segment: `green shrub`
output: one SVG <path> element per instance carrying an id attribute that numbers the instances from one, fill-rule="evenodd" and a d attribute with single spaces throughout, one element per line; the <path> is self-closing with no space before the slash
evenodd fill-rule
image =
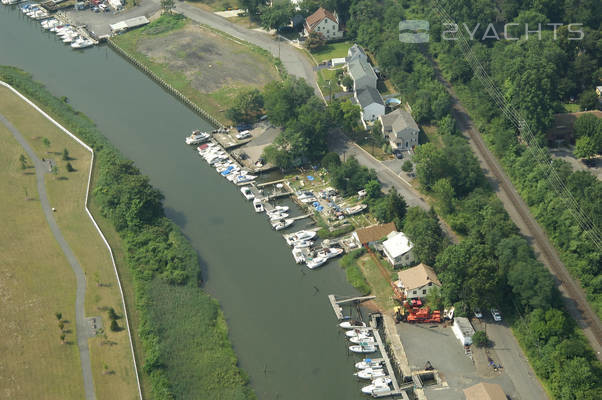
<path id="1" fill-rule="evenodd" d="M 478 347 L 486 347 L 489 345 L 489 341 L 485 332 L 483 331 L 476 331 L 472 338 L 473 344 Z"/>

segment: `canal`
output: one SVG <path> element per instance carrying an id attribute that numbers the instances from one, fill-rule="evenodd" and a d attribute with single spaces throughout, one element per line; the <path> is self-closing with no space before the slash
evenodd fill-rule
<path id="1" fill-rule="evenodd" d="M 343 270 L 333 262 L 314 272 L 295 264 L 281 236 L 270 228 L 265 217 L 254 213 L 237 188 L 219 176 L 184 143 L 184 137 L 194 128 L 208 129 L 209 125 L 106 46 L 75 52 L 12 7 L 0 6 L 0 64 L 17 66 L 31 73 L 57 96 L 65 96 L 73 106 L 93 119 L 104 134 L 151 179 L 153 185 L 164 193 L 167 213 L 182 229 L 199 253 L 206 282 L 205 289 L 220 302 L 229 326 L 231 339 L 242 367 L 250 377 L 252 386 L 260 399 L 359 399 L 361 385 L 355 381 L 353 364 L 359 357 L 348 356 L 344 337 L 336 326 L 336 321 L 326 294 L 350 295 L 357 294 L 346 281 Z"/>

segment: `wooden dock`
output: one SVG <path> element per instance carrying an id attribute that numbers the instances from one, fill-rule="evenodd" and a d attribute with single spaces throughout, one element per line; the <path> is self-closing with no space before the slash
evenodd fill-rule
<path id="1" fill-rule="evenodd" d="M 342 313 L 342 309 L 341 305 L 344 304 L 354 304 L 352 303 L 358 304 L 362 302 L 374 299 L 377 296 L 369 296 L 355 297 L 339 300 L 337 300 L 335 295 L 331 294 L 328 297 L 334 312 L 337 318 L 340 320 L 346 319 L 345 318 Z"/>

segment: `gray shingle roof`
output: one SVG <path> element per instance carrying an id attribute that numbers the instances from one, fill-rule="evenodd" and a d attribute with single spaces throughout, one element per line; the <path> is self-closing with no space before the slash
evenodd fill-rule
<path id="1" fill-rule="evenodd" d="M 377 89 L 370 87 L 362 89 L 357 91 L 357 97 L 362 108 L 369 106 L 371 104 L 376 103 L 384 106 L 383 100 L 380 94 Z"/>
<path id="2" fill-rule="evenodd" d="M 368 61 L 362 58 L 353 58 L 349 63 L 349 71 L 354 81 L 360 81 L 364 76 L 369 76 L 376 80 L 377 78 L 375 73 L 372 67 L 368 62 Z"/>
<path id="3" fill-rule="evenodd" d="M 388 114 L 381 116 L 382 124 L 385 131 L 391 129 L 393 133 L 397 133 L 407 128 L 418 131 L 419 129 L 416 123 L 410 114 L 404 110 L 399 108 L 394 111 Z"/>
<path id="4" fill-rule="evenodd" d="M 349 48 L 348 52 L 347 61 L 351 61 L 352 59 L 360 57 L 365 59 L 367 57 L 362 47 L 357 44 L 355 44 Z"/>

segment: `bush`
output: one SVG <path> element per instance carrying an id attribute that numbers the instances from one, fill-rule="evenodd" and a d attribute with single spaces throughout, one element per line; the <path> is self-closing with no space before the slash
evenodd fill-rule
<path id="1" fill-rule="evenodd" d="M 75 170 L 71 163 L 69 162 L 68 161 L 66 165 L 66 169 L 69 173 L 70 172 L 76 171 Z"/>
<path id="2" fill-rule="evenodd" d="M 489 339 L 487 337 L 486 333 L 483 331 L 476 331 L 472 338 L 473 344 L 478 347 L 488 347 L 489 343 Z"/>
<path id="3" fill-rule="evenodd" d="M 116 320 L 114 319 L 112 319 L 110 325 L 110 327 L 111 331 L 116 332 L 120 330 L 121 329 L 118 324 Z"/>

